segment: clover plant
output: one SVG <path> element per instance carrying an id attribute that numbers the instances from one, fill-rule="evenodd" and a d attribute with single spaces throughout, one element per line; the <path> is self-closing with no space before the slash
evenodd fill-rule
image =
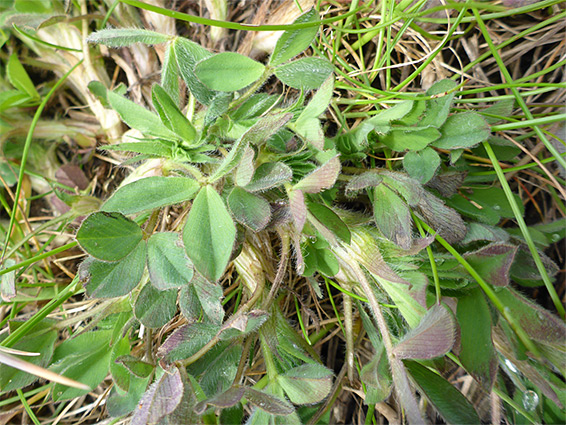
<path id="1" fill-rule="evenodd" d="M 112 89 L 95 80 L 88 87 L 104 106 L 117 112 L 131 131 L 119 142 L 99 147 L 104 151 L 119 151 L 131 155 L 125 162 L 139 166 L 98 209 L 83 220 L 75 237 L 87 255 L 78 272 L 88 297 L 101 299 L 100 310 L 87 332 L 62 343 L 53 353 L 51 370 L 95 387 L 110 372 L 114 385 L 107 400 L 108 413 L 117 417 L 133 413 L 133 423 L 241 423 L 246 405 L 248 423 L 303 423 L 314 414 L 309 408 L 335 395 L 334 374 L 280 312 L 279 295 L 290 273 L 304 276 L 320 294 L 316 277 L 339 288 L 343 296 L 346 374 L 350 380 L 363 379 L 366 405 L 382 402 L 394 391 L 410 423 L 425 422 L 416 393 L 426 398 L 447 423 L 480 423 L 479 416 L 471 402 L 440 373 L 452 362 L 464 368 L 487 393 L 494 391 L 503 396 L 501 369 L 518 387 L 535 384 L 546 410 L 530 412 L 548 420 L 564 405 L 563 384 L 552 372 L 564 369 L 564 323 L 511 288 L 510 281 L 536 283 L 541 277 L 535 264 L 525 260 L 526 247 L 518 232 L 494 227 L 502 217 L 513 217 L 511 206 L 498 189 L 466 175 L 474 168 L 463 155 L 464 149 L 479 149 L 487 144 L 505 145 L 491 134 L 489 113 L 453 109 L 459 86 L 451 80 L 440 80 L 427 91 L 377 110 L 352 128 L 328 137 L 324 116 L 335 95 L 333 65 L 324 58 L 298 57 L 317 37 L 319 16 L 313 8 L 295 21 L 313 25 L 283 33 L 266 64 L 233 52 L 212 53 L 191 40 L 138 29 L 107 29 L 90 34 L 89 41 L 114 48 L 140 43 L 165 47 L 161 81 L 151 88 L 151 110 L 128 99 L 123 85 Z M 366 365 L 356 364 L 353 315 L 357 314 L 373 348 L 375 357 Z M 267 374 L 252 385 L 241 380 L 250 356 L 261 355 Z M 243 289 L 231 315 L 225 315 L 223 292 L 233 277 L 238 279 Z M 385 151 L 403 154 L 402 163 L 384 168 L 360 167 Z M 555 229 L 539 227 L 537 244 L 549 275 L 557 268 L 542 252 Z M 56 384 L 53 400 L 70 399 L 85 391 Z M 147 335 L 144 348 L 132 349 L 129 338 L 132 327 Z M 260 91 L 269 80 L 288 90 L 289 97 Z M 180 308 L 184 320 L 171 332 L 166 329 Z M 151 346 L 154 333 L 163 331 L 160 347 Z M 500 114 L 510 106 L 497 103 L 491 113 Z M 44 333 L 45 344 L 53 346 L 54 333 Z M 278 239 L 278 252 L 270 242 Z"/>

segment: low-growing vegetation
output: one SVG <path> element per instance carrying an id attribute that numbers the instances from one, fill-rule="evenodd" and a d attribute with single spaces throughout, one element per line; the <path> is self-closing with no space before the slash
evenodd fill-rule
<path id="1" fill-rule="evenodd" d="M 564 239 L 565 235 L 564 140 L 564 5 L 561 1 L 485 3 L 467 2 L 257 2 L 253 19 L 240 4 L 210 0 L 203 11 L 157 1 L 75 2 L 14 0 L 0 3 L 0 85 L 2 252 L 0 322 L 0 402 L 2 423 L 132 423 L 136 424 L 395 423 L 564 423 L 565 411 Z"/>

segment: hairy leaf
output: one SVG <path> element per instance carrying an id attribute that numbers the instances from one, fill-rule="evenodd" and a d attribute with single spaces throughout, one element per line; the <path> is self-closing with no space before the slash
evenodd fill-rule
<path id="1" fill-rule="evenodd" d="M 180 373 L 176 366 L 171 371 L 167 371 L 162 375 L 160 379 L 151 385 L 142 398 L 138 407 L 135 411 L 131 421 L 132 425 L 142 425 L 158 423 L 163 417 L 173 412 L 181 401 L 184 392 L 184 388 Z"/>
<path id="2" fill-rule="evenodd" d="M 193 144 L 197 135 L 196 130 L 192 124 L 181 111 L 164 88 L 156 84 L 152 89 L 152 99 L 153 105 L 157 112 L 163 124 L 168 128 L 179 136 L 183 141 Z"/>
<path id="3" fill-rule="evenodd" d="M 105 262 L 89 257 L 79 266 L 79 273 L 81 280 L 86 282 L 85 287 L 87 295 L 94 298 L 113 298 L 125 295 L 134 289 L 140 282 L 144 271 L 146 258 L 146 243 L 142 241 L 138 245 L 129 255 L 120 261 L 116 262 Z"/>
<path id="4" fill-rule="evenodd" d="M 426 111 L 419 125 L 424 126 L 431 125 L 438 128 L 444 124 L 449 114 L 451 105 L 455 94 L 452 90 L 457 87 L 457 83 L 449 79 L 444 79 L 435 83 L 427 90 L 426 94 L 429 96 L 434 96 L 434 98 L 426 101 Z"/>
<path id="5" fill-rule="evenodd" d="M 346 186 L 345 191 L 348 196 L 353 196 L 354 192 L 370 187 L 374 187 L 379 185 L 383 182 L 383 178 L 378 174 L 374 172 L 367 172 L 355 176 L 350 180 Z"/>
<path id="6" fill-rule="evenodd" d="M 115 211 L 124 214 L 133 214 L 144 211 L 181 203 L 191 199 L 195 196 L 200 187 L 197 181 L 186 177 L 173 177 L 151 176 L 133 182 L 119 188 L 102 206 L 102 211 Z"/>
<path id="7" fill-rule="evenodd" d="M 430 127 L 406 127 L 402 129 L 394 129 L 379 138 L 381 142 L 391 149 L 398 152 L 402 152 L 406 150 L 415 151 L 421 150 L 425 148 L 440 137 L 440 133 L 436 128 Z"/>
<path id="8" fill-rule="evenodd" d="M 211 90 L 230 92 L 242 89 L 259 79 L 265 71 L 265 66 L 258 62 L 240 54 L 232 52 L 223 52 L 202 60 L 195 66 L 194 72 L 200 81 Z"/>
<path id="9" fill-rule="evenodd" d="M 275 70 L 275 74 L 282 82 L 288 86 L 298 89 L 308 90 L 313 89 L 318 89 L 323 83 L 333 73 L 333 65 L 328 61 L 324 59 L 312 57 L 306 57 L 280 66 Z"/>
<path id="10" fill-rule="evenodd" d="M 433 178 L 441 162 L 440 158 L 436 151 L 428 147 L 420 151 L 410 151 L 406 153 L 403 159 L 403 165 L 408 174 L 413 178 L 424 184 Z"/>
<path id="11" fill-rule="evenodd" d="M 147 261 L 151 284 L 158 290 L 164 290 L 178 288 L 183 286 L 189 283 L 193 277 L 193 267 L 185 252 L 177 233 L 163 232 L 165 233 L 155 233 L 147 240 L 148 249 Z"/>
<path id="12" fill-rule="evenodd" d="M 77 233 L 76 238 L 82 249 L 97 259 L 104 261 L 117 261 L 128 255 L 139 243 L 143 237 L 141 228 L 134 222 L 130 220 L 120 213 L 112 212 L 95 212 L 85 219 Z"/>
<path id="13" fill-rule="evenodd" d="M 424 316 L 418 326 L 409 331 L 395 347 L 394 350 L 396 357 L 403 359 L 430 359 L 441 356 L 445 354 L 452 349 L 456 339 L 456 326 L 454 318 L 451 312 L 443 305 L 435 305 Z"/>
<path id="14" fill-rule="evenodd" d="M 509 285 L 510 277 L 509 279 L 510 270 L 518 248 L 517 246 L 507 244 L 495 243 L 481 248 L 476 251 L 467 253 L 463 256 L 477 272 L 488 282 L 496 286 L 505 286 Z"/>
<path id="15" fill-rule="evenodd" d="M 318 193 L 324 190 L 331 188 L 334 184 L 340 172 L 341 166 L 338 156 L 335 156 L 323 164 L 301 180 L 294 186 L 293 190 L 300 190 L 305 193 Z"/>
<path id="16" fill-rule="evenodd" d="M 291 214 L 296 230 L 299 234 L 302 230 L 306 221 L 307 215 L 307 211 L 305 202 L 303 192 L 299 190 L 293 190 L 288 193 L 289 198 L 289 202 Z"/>
<path id="17" fill-rule="evenodd" d="M 330 392 L 332 388 L 333 374 L 329 369 L 319 364 L 313 363 L 309 363 L 291 369 L 277 376 L 277 381 L 289 398 L 292 403 L 297 404 L 306 404 L 317 403 L 323 400 Z"/>
<path id="18" fill-rule="evenodd" d="M 374 219 L 378 228 L 385 237 L 406 250 L 411 247 L 412 241 L 412 220 L 409 208 L 399 196 L 385 184 L 381 184 L 373 189 L 373 193 L 374 197 L 373 204 Z"/>
<path id="19" fill-rule="evenodd" d="M 443 149 L 447 149 L 470 148 L 488 139 L 490 132 L 490 128 L 485 119 L 478 114 L 473 112 L 465 112 L 453 115 L 448 118 L 441 129 L 442 136 L 432 144 L 434 146 Z"/>
<path id="20" fill-rule="evenodd" d="M 120 47 L 129 46 L 136 43 L 142 43 L 148 45 L 160 44 L 168 42 L 172 37 L 172 36 L 148 30 L 135 28 L 123 28 L 119 29 L 103 29 L 92 33 L 87 37 L 86 42 L 101 44 L 111 47 Z"/>
<path id="21" fill-rule="evenodd" d="M 267 226 L 271 217 L 270 204 L 263 198 L 253 194 L 239 187 L 235 187 L 231 192 L 227 200 L 228 206 L 232 214 L 237 221 L 253 231 L 256 232 L 260 231 Z"/>
<path id="22" fill-rule="evenodd" d="M 281 162 L 268 162 L 260 165 L 256 170 L 250 182 L 245 187 L 246 190 L 252 192 L 261 192 L 278 186 L 286 182 L 291 181 L 293 173 L 290 167 Z"/>
<path id="23" fill-rule="evenodd" d="M 309 47 L 317 33 L 318 33 L 319 25 L 314 25 L 311 27 L 303 28 L 295 30 L 288 30 L 284 32 L 278 40 L 269 61 L 270 66 L 277 66 L 291 59 L 299 54 Z M 315 22 L 319 20 L 318 12 L 313 8 L 296 19 L 293 23 L 295 24 L 311 22 Z"/>
<path id="24" fill-rule="evenodd" d="M 202 60 L 212 56 L 213 54 L 198 44 L 182 37 L 177 37 L 174 42 L 173 46 L 178 64 L 178 68 L 181 76 L 190 91 L 201 104 L 209 105 L 217 94 L 217 92 L 206 87 L 197 77 L 194 71 L 196 64 Z"/>
<path id="25" fill-rule="evenodd" d="M 107 94 L 108 101 L 114 110 L 119 114 L 122 119 L 128 126 L 137 130 L 146 135 L 172 140 L 176 140 L 178 136 L 164 125 L 161 121 L 158 116 L 154 114 L 140 105 L 108 89 Z"/>
<path id="26" fill-rule="evenodd" d="M 148 328 L 160 328 L 173 318 L 176 312 L 177 291 L 173 289 L 171 290 L 160 291 L 156 289 L 150 284 L 146 284 L 142 289 L 136 300 L 134 307 L 134 313 L 136 317 L 142 324 Z"/>
<path id="27" fill-rule="evenodd" d="M 217 281 L 222 275 L 229 261 L 236 235 L 236 228 L 219 194 L 209 185 L 200 190 L 192 205 L 183 233 L 183 240 L 186 251 L 194 266 L 203 276 L 212 281 Z"/>

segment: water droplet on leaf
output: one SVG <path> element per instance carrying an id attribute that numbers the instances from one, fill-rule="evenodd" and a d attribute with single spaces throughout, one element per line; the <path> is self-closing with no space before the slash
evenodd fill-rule
<path id="1" fill-rule="evenodd" d="M 527 390 L 523 395 L 522 401 L 525 409 L 526 410 L 530 412 L 534 410 L 535 410 L 538 405 L 539 401 L 539 397 L 537 393 L 531 390 Z"/>

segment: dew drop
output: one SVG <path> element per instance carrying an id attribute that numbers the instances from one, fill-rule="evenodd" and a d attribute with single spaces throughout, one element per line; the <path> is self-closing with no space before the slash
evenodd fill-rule
<path id="1" fill-rule="evenodd" d="M 524 408 L 529 412 L 533 411 L 538 405 L 539 401 L 539 397 L 537 393 L 531 390 L 527 390 L 523 395 L 522 401 L 523 403 Z"/>
<path id="2" fill-rule="evenodd" d="M 518 373 L 518 369 L 515 366 L 509 359 L 505 359 L 505 364 L 511 372 Z"/>
<path id="3" fill-rule="evenodd" d="M 493 205 L 493 209 L 497 211 L 498 211 L 502 208 L 498 205 Z"/>

